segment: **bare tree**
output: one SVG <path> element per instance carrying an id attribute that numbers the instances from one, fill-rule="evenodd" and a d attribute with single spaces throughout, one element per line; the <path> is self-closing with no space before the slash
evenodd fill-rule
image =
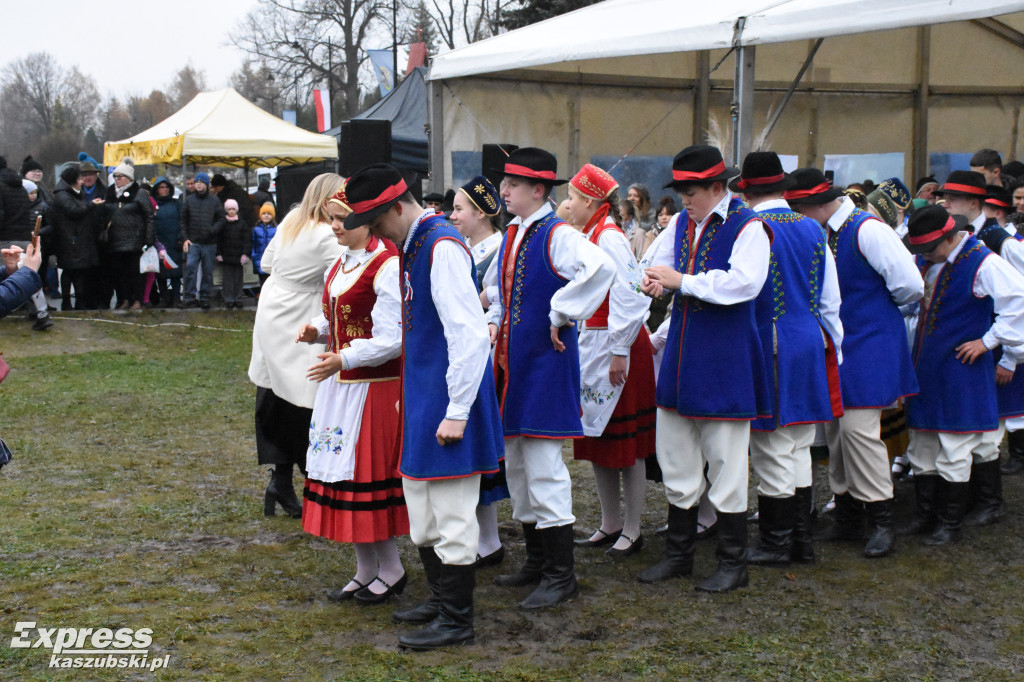
<path id="1" fill-rule="evenodd" d="M 258 6 L 248 14 L 241 28 L 230 36 L 233 43 L 267 66 L 285 82 L 291 81 L 290 89 L 296 101 L 307 98 L 298 96 L 316 84 L 330 83 L 335 92 L 344 94 L 343 106 L 334 108 L 344 117 L 358 113 L 360 98 L 359 70 L 366 57 L 364 43 L 373 29 L 382 23 L 383 11 L 391 6 L 389 0 L 259 0 Z"/>
<path id="2" fill-rule="evenodd" d="M 20 115 L 28 125 L 29 131 L 43 136 L 54 130 L 56 109 L 60 106 L 62 118 L 61 125 L 67 130 L 80 133 L 92 123 L 99 97 L 95 81 L 90 77 L 84 75 L 75 67 L 65 71 L 49 53 L 39 52 L 11 62 L 0 71 L 0 83 L 5 104 L 11 104 L 14 110 L 20 110 Z"/>
<path id="3" fill-rule="evenodd" d="M 406 8 L 412 12 L 412 22 L 419 21 L 420 12 L 426 12 L 439 38 L 450 50 L 497 34 L 501 31 L 500 20 L 503 13 L 518 0 L 429 0 L 429 4 L 421 0 L 414 2 L 406 2 Z"/>

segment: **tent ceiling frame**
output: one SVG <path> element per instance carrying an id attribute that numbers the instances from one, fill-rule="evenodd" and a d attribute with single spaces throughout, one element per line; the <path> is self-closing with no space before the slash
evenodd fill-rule
<path id="1" fill-rule="evenodd" d="M 971 20 L 972 23 L 1017 47 L 1024 50 L 1024 34 L 1001 21 L 993 18 L 983 18 L 979 19 Z"/>

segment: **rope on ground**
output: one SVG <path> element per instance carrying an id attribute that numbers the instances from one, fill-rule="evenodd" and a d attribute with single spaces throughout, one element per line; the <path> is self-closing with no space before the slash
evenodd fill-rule
<path id="1" fill-rule="evenodd" d="M 74 317 L 59 315 L 51 315 L 52 319 L 57 320 L 79 321 L 92 322 L 101 322 L 147 328 L 168 327 L 181 327 L 237 333 L 252 333 L 252 329 L 234 329 L 214 327 L 188 323 L 176 322 L 171 322 L 152 324 L 146 324 L 135 322 L 102 318 Z"/>

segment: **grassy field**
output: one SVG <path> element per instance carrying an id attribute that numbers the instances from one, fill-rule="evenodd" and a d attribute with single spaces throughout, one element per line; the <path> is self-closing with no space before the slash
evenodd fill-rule
<path id="1" fill-rule="evenodd" d="M 426 595 L 416 553 L 406 537 L 400 544 L 411 582 L 399 602 L 381 607 L 329 603 L 323 593 L 346 582 L 355 566 L 351 548 L 307 536 L 296 519 L 261 516 L 266 473 L 257 467 L 252 432 L 253 388 L 247 379 L 252 311 L 104 317 L 147 325 L 171 322 L 187 326 L 136 326 L 64 319 L 46 334 L 33 333 L 20 315 L 0 321 L 0 351 L 14 370 L 0 388 L 0 433 L 15 451 L 15 461 L 0 472 L 0 679 L 427 680 L 736 679 L 1017 680 L 1024 674 L 1024 539 L 1021 532 L 1024 480 L 1005 479 L 1010 514 L 997 526 L 972 532 L 954 549 L 929 550 L 905 538 L 893 558 L 866 561 L 854 546 L 819 546 L 817 566 L 751 570 L 751 588 L 722 596 L 697 595 L 690 579 L 640 586 L 633 575 L 659 558 L 663 545 L 652 533 L 665 517 L 661 488 L 650 484 L 644 530 L 648 544 L 640 554 L 618 563 L 595 551 L 577 550 L 581 597 L 545 614 L 526 614 L 515 607 L 526 592 L 492 587 L 496 567 L 479 573 L 475 646 L 417 655 L 400 651 L 390 610 Z M 152 628 L 152 657 L 170 656 L 165 671 L 64 671 L 49 668 L 49 651 L 10 647 L 17 621 L 48 628 Z M 572 463 L 578 536 L 590 531 L 599 518 L 590 467 Z M 523 548 L 505 502 L 500 513 L 512 562 L 520 561 Z M 704 576 L 714 568 L 714 541 L 698 545 L 696 575 Z M 909 491 L 901 488 L 900 513 L 909 513 Z"/>

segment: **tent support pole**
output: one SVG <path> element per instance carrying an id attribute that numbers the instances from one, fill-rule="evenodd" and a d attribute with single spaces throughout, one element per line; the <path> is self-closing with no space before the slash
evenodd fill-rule
<path id="1" fill-rule="evenodd" d="M 914 180 L 927 174 L 929 157 L 928 152 L 928 111 L 930 104 L 930 26 L 922 26 L 917 29 L 917 44 L 916 67 L 918 86 L 914 97 L 912 129 L 912 147 L 911 174 L 909 179 Z"/>
<path id="2" fill-rule="evenodd" d="M 444 193 L 445 189 L 444 130 L 443 96 L 442 83 L 437 81 L 427 81 L 428 105 L 428 142 L 430 177 L 429 188 L 431 192 Z"/>
<path id="3" fill-rule="evenodd" d="M 695 78 L 693 108 L 692 139 L 691 143 L 695 145 L 706 144 L 706 135 L 708 127 L 710 99 L 710 50 L 699 50 L 696 55 L 696 71 Z"/>
<path id="4" fill-rule="evenodd" d="M 739 17 L 736 22 L 733 44 L 735 48 L 735 64 L 734 93 L 732 110 L 733 124 L 733 145 L 732 164 L 738 166 L 750 151 L 753 143 L 753 115 L 754 95 L 755 47 L 742 45 L 742 33 L 744 29 L 746 17 Z"/>
<path id="5" fill-rule="evenodd" d="M 762 135 L 766 140 L 773 129 L 784 111 L 794 92 L 800 83 L 807 70 L 809 69 L 818 50 L 823 42 L 823 39 L 819 38 L 813 44 L 806 59 L 790 87 L 784 96 L 773 116 L 763 132 Z"/>

